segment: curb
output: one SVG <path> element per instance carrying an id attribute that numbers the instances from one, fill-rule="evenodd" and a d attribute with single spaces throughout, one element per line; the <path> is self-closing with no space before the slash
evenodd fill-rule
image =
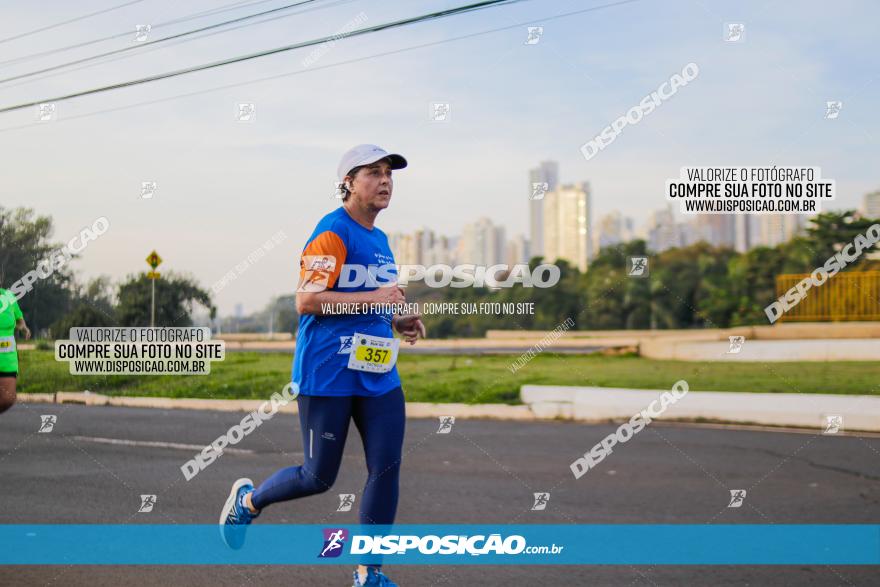
<path id="1" fill-rule="evenodd" d="M 233 400 L 124 396 L 111 396 L 89 392 L 61 392 L 53 393 L 19 393 L 18 397 L 20 401 L 30 403 L 39 403 L 80 404 L 88 406 L 107 406 L 136 407 L 160 409 L 182 409 L 248 412 L 256 410 L 266 400 Z M 406 414 L 408 418 L 437 418 L 451 416 L 462 419 L 483 419 L 528 421 L 537 419 L 531 409 L 524 405 L 444 403 L 406 402 Z M 297 404 L 292 402 L 280 408 L 279 412 L 294 414 L 298 413 Z"/>
<path id="2" fill-rule="evenodd" d="M 787 362 L 804 361 L 808 362 L 869 361 L 880 360 L 880 340 L 862 339 L 845 339 L 777 340 L 747 339 L 738 353 L 729 353 L 729 340 L 720 341 L 716 339 L 698 340 L 670 337 L 665 339 L 643 340 L 638 351 L 642 357 L 658 360 L 744 362 Z"/>
<path id="3" fill-rule="evenodd" d="M 777 393 L 717 392 L 691 392 L 654 419 L 659 420 L 717 421 L 721 422 L 809 428 L 822 431 L 827 426 L 827 416 L 843 416 L 842 430 L 880 431 L 880 397 L 863 395 L 856 396 L 846 395 Z M 521 400 L 531 408 L 537 418 L 552 418 L 590 422 L 614 420 L 625 421 L 645 409 L 666 390 L 642 390 L 611 388 L 526 385 L 521 388 Z"/>
<path id="4" fill-rule="evenodd" d="M 671 407 L 655 420 L 674 422 L 710 422 L 824 430 L 827 415 L 843 415 L 843 431 L 880 432 L 880 396 L 844 396 L 825 394 L 789 394 L 726 392 L 692 392 Z M 520 393 L 523 405 L 406 402 L 407 417 L 420 419 L 452 416 L 462 419 L 480 419 L 514 421 L 558 420 L 591 423 L 628 420 L 657 399 L 664 390 L 642 390 L 611 388 L 524 385 Z M 107 406 L 247 412 L 256 410 L 264 400 L 227 400 L 184 398 L 113 396 L 88 392 L 63 392 L 32 394 L 22 393 L 17 396 L 24 403 L 73 403 L 91 406 Z M 282 413 L 298 414 L 296 402 L 279 408 Z"/>

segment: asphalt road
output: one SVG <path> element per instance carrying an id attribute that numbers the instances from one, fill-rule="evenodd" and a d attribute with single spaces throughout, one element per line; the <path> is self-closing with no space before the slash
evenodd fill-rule
<path id="1" fill-rule="evenodd" d="M 569 463 L 612 430 L 613 426 L 556 422 L 530 423 L 458 420 L 451 434 L 436 434 L 437 420 L 408 420 L 398 522 L 407 523 L 880 523 L 880 438 L 652 424 L 578 481 L 569 471 Z M 298 421 L 291 415 L 278 415 L 235 447 L 250 452 L 225 455 L 190 482 L 185 482 L 179 468 L 195 451 L 140 442 L 176 443 L 204 446 L 241 419 L 239 413 L 20 403 L 0 417 L 0 523 L 215 523 L 232 481 L 246 475 L 259 482 L 280 467 L 298 463 L 302 453 Z M 388 574 L 403 586 L 484 585 L 880 585 L 880 571 L 869 567 L 536 566 L 481 566 L 389 567 Z M 0 585 L 231 585 L 350 586 L 350 567 L 242 566 L 211 567 L 53 566 L 49 567 L 0 567 Z M 338 493 L 359 493 L 365 477 L 360 439 L 352 429 L 339 479 L 331 492 L 268 507 L 260 520 L 275 523 L 357 523 L 356 510 L 337 514 Z M 533 492 L 550 491 L 550 503 L 545 511 L 530 511 Z M 749 491 L 742 508 L 728 508 L 729 488 Z M 41 413 L 58 416 L 52 433 L 37 433 Z M 137 513 L 142 493 L 158 495 L 152 513 Z M 94 439 L 119 439 L 129 444 L 112 444 Z"/>

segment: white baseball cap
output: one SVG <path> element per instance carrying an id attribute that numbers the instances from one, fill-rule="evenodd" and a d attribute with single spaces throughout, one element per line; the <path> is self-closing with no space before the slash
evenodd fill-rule
<path id="1" fill-rule="evenodd" d="M 343 154 L 337 169 L 338 177 L 338 181 L 343 181 L 345 177 L 353 168 L 364 165 L 368 165 L 385 158 L 389 158 L 391 169 L 401 169 L 407 167 L 407 160 L 402 156 L 398 154 L 390 154 L 379 146 L 371 144 L 362 144 L 351 148 Z"/>

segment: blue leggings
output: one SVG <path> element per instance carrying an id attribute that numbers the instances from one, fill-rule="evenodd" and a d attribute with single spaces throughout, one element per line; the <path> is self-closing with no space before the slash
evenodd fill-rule
<path id="1" fill-rule="evenodd" d="M 405 403 L 402 389 L 399 387 L 378 397 L 360 397 L 297 396 L 305 456 L 303 465 L 280 469 L 256 488 L 251 498 L 255 508 L 262 509 L 270 504 L 324 492 L 330 489 L 337 476 L 349 427 L 349 422 L 352 418 L 360 433 L 364 445 L 368 476 L 360 503 L 359 518 L 361 524 L 393 524 L 396 513 L 399 489 L 399 479 L 405 423 Z"/>

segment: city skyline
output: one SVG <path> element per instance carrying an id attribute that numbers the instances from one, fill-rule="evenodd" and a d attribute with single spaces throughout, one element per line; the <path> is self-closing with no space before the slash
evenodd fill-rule
<path id="1" fill-rule="evenodd" d="M 717 247 L 729 247 L 741 253 L 759 246 L 773 247 L 803 233 L 811 216 L 794 214 L 705 214 L 690 216 L 677 213 L 670 203 L 649 211 L 644 222 L 636 229 L 636 220 L 614 209 L 598 218 L 592 218 L 593 194 L 588 181 L 558 185 L 559 163 L 549 159 L 528 170 L 528 222 L 531 238 L 527 239 L 520 233 L 505 243 L 493 245 L 494 255 L 476 251 L 473 243 L 487 243 L 499 239 L 503 241 L 506 228 L 495 224 L 485 216 L 463 226 L 461 236 L 440 236 L 427 226 L 420 229 L 413 235 L 392 232 L 389 237 L 399 264 L 469 263 L 474 264 L 519 263 L 541 254 L 549 263 L 560 257 L 584 270 L 602 248 L 638 239 L 645 240 L 650 253 L 659 253 L 669 249 L 704 242 Z M 554 224 L 559 225 L 567 215 L 577 220 L 565 238 L 572 240 L 576 234 L 585 234 L 587 239 L 563 245 L 554 244 L 548 250 L 548 241 L 559 241 L 558 234 L 550 234 Z M 870 218 L 880 218 L 880 189 L 865 194 L 857 211 Z M 434 247 L 444 244 L 429 256 L 425 256 L 411 244 L 426 239 Z M 565 193 L 570 201 L 567 206 L 556 204 L 558 193 Z M 552 205 L 554 219 L 545 208 L 548 201 Z"/>
<path id="2" fill-rule="evenodd" d="M 568 255 L 551 259 L 544 257 L 545 262 L 554 262 L 561 257 L 584 272 L 602 248 L 641 239 L 645 241 L 650 254 L 658 254 L 671 248 L 689 246 L 702 241 L 716 247 L 728 247 L 742 253 L 759 246 L 774 247 L 802 233 L 812 216 L 792 214 L 704 214 L 691 217 L 676 212 L 670 203 L 649 212 L 645 221 L 637 229 L 634 219 L 614 210 L 593 221 L 586 228 L 587 241 L 571 243 L 569 250 L 585 247 L 582 259 Z M 493 223 L 489 216 L 482 216 L 463 226 L 459 234 L 443 235 L 424 225 L 411 233 L 395 232 L 387 234 L 397 265 L 473 264 L 484 265 L 526 263 L 537 254 L 533 242 L 520 232 L 508 239 L 506 227 Z M 558 163 L 544 160 L 540 167 L 529 170 L 529 221 L 537 214 L 542 220 L 540 233 L 545 237 L 544 249 L 555 251 L 560 247 L 547 248 L 546 243 L 551 222 L 542 206 L 548 199 L 552 202 L 558 191 L 570 196 L 566 211 L 575 213 L 590 209 L 590 182 L 558 185 L 556 189 L 540 190 L 540 197 L 536 198 L 532 180 L 555 176 L 539 174 L 548 169 L 558 173 Z M 880 189 L 865 194 L 857 211 L 869 218 L 880 218 Z M 235 304 L 234 318 L 242 318 L 241 302 Z M 578 208 L 578 192 L 585 196 Z M 572 234 L 581 229 L 577 222 Z"/>
<path id="3" fill-rule="evenodd" d="M 147 268 L 143 260 L 153 248 L 165 259 L 161 270 L 189 273 L 207 289 L 279 229 L 288 239 L 216 295 L 215 303 L 225 315 L 241 302 L 247 312 L 264 306 L 266 298 L 296 289 L 297 256 L 318 219 L 338 205 L 332 193 L 339 156 L 353 144 L 373 143 L 406 156 L 410 167 L 395 172 L 394 198 L 377 223 L 385 232 L 410 232 L 427 223 L 439 234 L 459 233 L 465 224 L 485 215 L 511 235 L 531 235 L 527 172 L 546 160 L 559 162 L 558 183 L 590 182 L 593 223 L 615 210 L 642 226 L 648 213 L 665 205 L 663 185 L 685 165 L 817 165 L 838 184 L 834 208 L 855 208 L 878 184 L 874 169 L 880 125 L 873 112 L 878 87 L 869 83 L 874 60 L 872 20 L 863 7 L 806 5 L 793 12 L 783 3 L 746 2 L 703 10 L 638 3 L 616 5 L 559 18 L 553 16 L 585 9 L 582 2 L 563 0 L 551 3 L 523 3 L 356 38 L 340 39 L 317 52 L 309 48 L 143 85 L 59 102 L 52 121 L 38 122 L 32 109 L 0 115 L 5 171 L 0 200 L 7 209 L 24 206 L 54 218 L 56 242 L 65 242 L 100 217 L 107 217 L 111 229 L 72 263 L 82 281 L 106 274 L 116 281 Z M 127 52 L 130 57 L 74 71 L 62 71 L 4 86 L 4 105 L 22 103 L 328 35 L 360 16 L 365 27 L 450 6 L 449 1 L 429 0 L 424 3 L 343 3 L 188 42 Z M 181 6 L 142 3 L 5 45 L 4 75 L 13 76 L 58 63 L 58 54 L 17 62 L 21 58 L 95 38 L 95 31 L 132 32 L 136 24 L 168 21 L 181 15 Z M 699 76 L 587 161 L 580 148 L 690 61 L 699 63 Z M 40 26 L 51 13 L 62 19 L 77 12 L 77 5 L 55 2 L 10 4 L 3 24 L 8 33 Z M 745 23 L 745 42 L 725 43 L 723 22 Z M 441 121 L 430 116 L 433 103 L 447 104 L 449 114 Z M 105 42 L 100 51 L 133 46 L 132 38 Z M 537 43 L 526 44 L 529 24 L 544 26 Z M 253 105 L 254 115 L 239 121 L 240 104 Z M 843 103 L 833 119 L 826 118 L 826 103 Z M 184 24 L 153 31 L 164 36 L 190 27 Z M 205 0 L 195 0 L 186 10 L 215 8 Z M 84 47 L 74 57 L 91 55 L 98 47 Z M 149 198 L 142 197 L 144 183 L 154 186 Z M 626 36 L 618 33 L 621 20 L 629 22 Z M 584 37 L 603 51 L 586 50 Z"/>

